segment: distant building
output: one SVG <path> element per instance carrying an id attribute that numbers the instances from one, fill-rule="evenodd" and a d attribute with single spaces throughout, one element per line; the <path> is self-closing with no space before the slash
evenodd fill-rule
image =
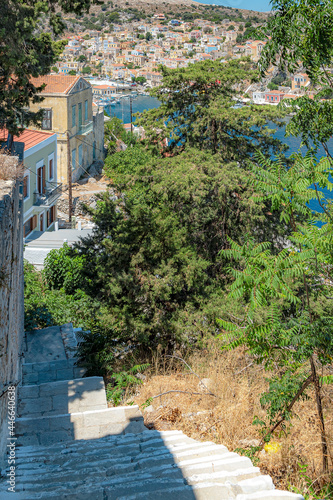
<path id="1" fill-rule="evenodd" d="M 254 91 L 253 93 L 253 97 L 252 97 L 254 104 L 265 104 L 266 102 L 265 96 L 265 92 L 259 91 Z"/>
<path id="2" fill-rule="evenodd" d="M 283 99 L 285 95 L 283 92 L 277 91 L 267 91 L 264 93 L 265 97 L 265 102 L 269 104 L 277 104 Z"/>
<path id="3" fill-rule="evenodd" d="M 305 73 L 298 73 L 292 77 L 292 91 L 306 87 L 310 84 L 310 80 L 307 74 Z"/>
<path id="4" fill-rule="evenodd" d="M 58 139 L 57 153 L 58 159 L 58 181 L 67 184 L 68 180 L 68 166 L 71 165 L 72 173 L 72 180 L 76 181 L 91 165 L 96 160 L 104 160 L 104 114 L 103 109 L 97 108 L 93 113 L 92 100 L 92 87 L 90 83 L 80 76 L 56 75 L 48 75 L 30 79 L 35 86 L 46 85 L 41 94 L 45 99 L 40 103 L 31 105 L 31 110 L 37 111 L 40 107 L 44 108 L 44 118 L 41 129 L 57 133 Z"/>

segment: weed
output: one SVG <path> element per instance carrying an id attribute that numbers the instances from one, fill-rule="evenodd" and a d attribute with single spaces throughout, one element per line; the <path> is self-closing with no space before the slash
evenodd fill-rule
<path id="1" fill-rule="evenodd" d="M 126 390 L 136 385 L 142 384 L 142 380 L 135 375 L 141 373 L 147 369 L 150 365 L 147 363 L 140 365 L 136 365 L 126 371 L 115 372 L 111 374 L 112 383 L 107 384 L 106 388 L 107 400 L 112 402 L 116 407 L 120 404 L 122 400 Z"/>

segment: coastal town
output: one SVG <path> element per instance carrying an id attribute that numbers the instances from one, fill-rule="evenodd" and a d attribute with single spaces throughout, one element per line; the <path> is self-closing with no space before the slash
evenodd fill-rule
<path id="1" fill-rule="evenodd" d="M 0 499 L 109 500 L 321 500 L 333 498 L 333 256 L 333 174 L 333 0 L 254 0 L 243 9 L 239 0 L 222 5 L 183 0 L 5 0 L 0 5 Z"/>
<path id="2" fill-rule="evenodd" d="M 215 60 L 228 61 L 246 56 L 257 64 L 266 41 L 250 38 L 263 21 L 249 16 L 242 21 L 227 18 L 218 23 L 198 18 L 191 21 L 171 18 L 161 11 L 143 20 L 124 12 L 118 15 L 119 24 L 115 23 L 100 30 L 88 29 L 72 34 L 67 33 L 63 39 L 64 49 L 50 74 L 31 81 L 35 86 L 46 85 L 42 91 L 44 115 L 41 128 L 29 128 L 18 138 L 14 138 L 14 148 L 24 164 L 24 236 L 28 242 L 32 235 L 61 228 L 78 228 L 72 198 L 72 185 L 76 189 L 75 202 L 78 206 L 94 193 L 81 185 L 101 172 L 106 151 L 104 142 L 104 124 L 110 114 L 130 99 L 149 94 L 149 90 L 162 84 L 161 65 L 170 68 L 185 68 L 189 65 L 200 61 Z M 239 96 L 239 104 L 278 105 L 282 99 L 296 99 L 303 95 L 313 96 L 313 90 L 307 73 L 286 74 L 272 66 L 260 82 L 249 84 L 245 92 Z M 132 123 L 123 123 L 125 130 L 140 133 Z M 1 138 L 4 148 L 8 143 L 8 133 L 3 129 Z M 96 191 L 105 190 L 107 185 L 103 184 L 94 186 Z M 32 111 L 37 111 L 38 105 L 31 104 Z M 63 210 L 58 212 L 58 201 Z M 82 221 L 84 228 L 87 221 L 83 217 Z M 89 193 L 85 197 L 84 188 Z"/>
<path id="3" fill-rule="evenodd" d="M 258 62 L 263 48 L 267 42 L 251 37 L 261 25 L 258 19 L 246 18 L 241 23 L 227 18 L 218 23 L 199 18 L 194 21 L 183 21 L 179 19 L 171 19 L 161 11 L 144 22 L 131 19 L 130 15 L 124 13 L 119 16 L 120 24 L 113 24 L 112 29 L 96 30 L 88 29 L 67 37 L 67 44 L 53 72 L 60 74 L 84 75 L 93 79 L 93 90 L 95 102 L 106 105 L 118 104 L 124 88 L 137 84 L 141 93 L 160 85 L 162 80 L 161 65 L 171 69 L 182 68 L 199 61 L 220 59 L 226 61 L 247 56 L 254 62 Z M 289 75 L 272 66 L 268 71 L 265 79 L 258 84 L 250 85 L 243 98 L 256 104 L 267 104 L 276 105 L 284 98 L 296 98 L 305 93 L 311 94 L 312 90 L 309 77 L 304 73 Z"/>

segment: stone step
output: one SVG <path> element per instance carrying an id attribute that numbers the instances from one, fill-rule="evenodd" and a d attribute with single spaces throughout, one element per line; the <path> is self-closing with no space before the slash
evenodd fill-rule
<path id="1" fill-rule="evenodd" d="M 95 410 L 102 410 L 107 408 L 107 404 L 104 381 L 102 377 L 91 377 L 85 378 L 63 381 L 43 383 L 39 385 L 26 385 L 19 388 L 18 395 L 18 417 L 23 415 L 27 418 L 33 418 L 45 416 L 62 415 L 70 413 L 76 413 Z"/>
<path id="2" fill-rule="evenodd" d="M 76 440 L 95 439 L 109 435 L 115 434 L 136 433 L 143 431 L 145 429 L 142 416 L 138 406 L 132 406 L 120 407 L 58 415 L 33 418 L 18 418 L 16 421 L 16 427 L 17 445 L 23 445 L 46 446 L 57 443 Z"/>
<path id="3" fill-rule="evenodd" d="M 180 431 L 160 431 L 148 430 L 145 428 L 140 434 L 129 433 L 118 435 L 109 435 L 99 439 L 100 440 L 71 441 L 64 443 L 58 443 L 46 446 L 30 446 L 18 447 L 16 453 L 17 457 L 21 460 L 26 457 L 36 457 L 40 456 L 43 460 L 46 456 L 55 457 L 58 453 L 65 454 L 77 452 L 85 454 L 90 450 L 95 450 L 105 447 L 105 444 L 114 448 L 121 446 L 130 445 L 138 443 L 143 446 L 150 444 L 154 444 L 169 446 L 183 446 L 185 443 L 190 444 L 197 444 L 197 441 L 185 435 Z"/>
<path id="4" fill-rule="evenodd" d="M 288 491 L 276 490 L 269 490 L 265 491 L 260 491 L 249 494 L 241 494 L 237 495 L 236 500 L 304 500 L 304 497 L 302 495 L 294 493 Z"/>
<path id="5" fill-rule="evenodd" d="M 172 447 L 159 447 L 155 448 L 142 446 L 140 443 L 133 444 L 133 442 L 127 445 L 112 446 L 112 457 L 110 457 L 110 446 L 106 446 L 102 448 L 87 450 L 83 453 L 74 452 L 72 453 L 60 454 L 56 457 L 43 454 L 39 457 L 39 461 L 36 457 L 23 458 L 18 455 L 20 468 L 28 468 L 32 464 L 43 463 L 45 470 L 61 464 L 66 460 L 66 469 L 68 470 L 84 464 L 85 460 L 89 458 L 89 463 L 90 467 L 103 465 L 107 464 L 111 465 L 113 461 L 119 462 L 125 457 L 129 456 L 138 461 L 141 460 L 144 464 L 144 461 L 151 457 L 160 457 L 161 461 L 165 458 L 168 459 L 171 455 L 176 462 L 182 459 L 191 457 L 193 458 L 203 456 L 228 454 L 228 456 L 239 456 L 233 453 L 229 454 L 227 448 L 209 443 L 196 443 L 195 446 L 184 444 L 184 446 Z"/>
<path id="6" fill-rule="evenodd" d="M 159 475 L 163 474 L 170 468 L 178 469 L 176 467 L 183 455 L 179 456 L 170 453 L 159 457 L 155 457 L 155 462 L 140 459 L 140 455 L 134 456 L 128 453 L 124 455 L 116 458 L 100 459 L 96 457 L 95 462 L 91 456 L 87 456 L 85 462 L 80 459 L 66 461 L 61 464 L 31 464 L 19 465 L 17 471 L 17 477 L 22 476 L 32 478 L 34 475 L 36 483 L 41 482 L 61 482 L 64 480 L 81 481 L 82 474 L 86 477 L 87 472 L 94 475 L 95 478 L 99 477 L 110 476 L 120 472 L 126 474 L 134 470 L 146 471 L 150 474 L 154 473 Z M 236 454 L 224 453 L 222 456 L 217 454 L 210 457 L 210 461 L 205 455 L 204 449 L 201 454 L 192 454 L 190 458 L 197 459 L 202 459 L 202 471 L 214 469 L 216 464 L 218 470 L 221 458 L 224 465 L 228 459 L 234 459 Z M 245 467 L 249 464 L 242 459 L 238 463 L 240 467 Z M 185 474 L 191 475 L 191 469 L 190 465 L 187 469 L 183 469 Z M 231 469 L 228 464 L 224 469 Z M 194 465 L 201 462 L 199 460 Z"/>
<path id="7" fill-rule="evenodd" d="M 40 384 L 48 382 L 52 382 L 62 380 L 70 380 L 83 377 L 86 373 L 86 369 L 82 367 L 78 367 L 76 364 L 76 358 L 72 359 L 64 359 L 35 363 L 24 363 L 22 366 L 22 381 L 23 385 L 27 385 Z"/>

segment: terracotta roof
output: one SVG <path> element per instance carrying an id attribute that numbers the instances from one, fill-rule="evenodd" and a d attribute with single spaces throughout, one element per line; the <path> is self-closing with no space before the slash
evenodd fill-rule
<path id="1" fill-rule="evenodd" d="M 14 142 L 24 143 L 24 151 L 26 151 L 38 144 L 42 142 L 51 136 L 56 134 L 49 132 L 45 132 L 26 129 L 22 133 L 19 137 L 14 135 Z M 0 131 L 0 141 L 6 141 L 8 137 L 8 132 L 5 128 Z"/>
<path id="2" fill-rule="evenodd" d="M 41 93 L 62 93 L 67 94 L 76 82 L 79 80 L 80 76 L 62 75 L 44 75 L 46 76 L 41 76 L 37 78 L 30 78 L 31 83 L 37 87 L 42 86 L 45 82 L 46 86 Z"/>

